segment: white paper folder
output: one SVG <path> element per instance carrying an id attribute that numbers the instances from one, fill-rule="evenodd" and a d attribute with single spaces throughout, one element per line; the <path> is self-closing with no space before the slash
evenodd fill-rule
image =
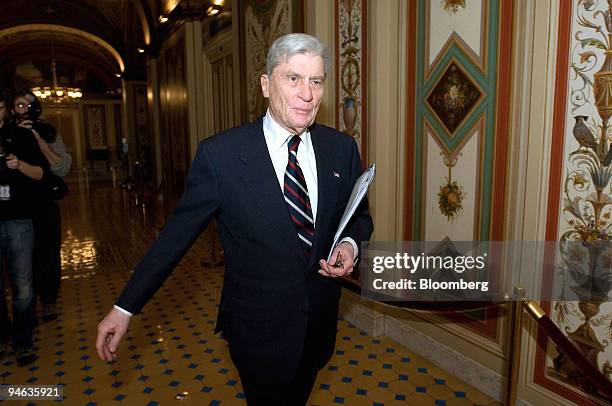
<path id="1" fill-rule="evenodd" d="M 374 178 L 376 170 L 376 164 L 371 164 L 356 181 L 345 209 L 334 237 L 334 240 L 330 251 L 327 260 L 329 263 L 331 260 L 331 256 L 345 228 L 366 194 L 370 185 Z"/>

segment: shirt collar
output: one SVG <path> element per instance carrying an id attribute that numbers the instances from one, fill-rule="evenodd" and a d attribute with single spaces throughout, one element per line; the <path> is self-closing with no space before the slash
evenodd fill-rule
<path id="1" fill-rule="evenodd" d="M 276 152 L 282 148 L 287 148 L 287 144 L 292 135 L 291 133 L 278 124 L 270 114 L 269 109 L 268 109 L 263 119 L 264 133 L 265 139 L 271 154 Z M 308 129 L 300 135 L 301 143 L 300 148 L 302 149 L 309 150 L 311 142 L 310 139 L 310 133 Z"/>

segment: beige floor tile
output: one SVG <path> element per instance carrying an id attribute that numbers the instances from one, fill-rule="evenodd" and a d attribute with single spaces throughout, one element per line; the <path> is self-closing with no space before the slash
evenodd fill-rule
<path id="1" fill-rule="evenodd" d="M 446 405 L 449 406 L 472 406 L 475 404 L 474 403 L 466 398 L 453 398 L 455 399 L 450 399 L 446 401 Z"/>
<path id="2" fill-rule="evenodd" d="M 168 385 L 172 380 L 171 376 L 165 375 L 152 375 L 154 376 L 150 376 L 145 382 L 146 387 L 147 386 L 155 389 L 159 389 L 167 387 Z"/>
<path id="3" fill-rule="evenodd" d="M 309 399 L 309 403 L 313 405 L 320 405 L 320 406 L 333 404 L 332 403 L 335 397 L 331 392 L 327 391 L 314 391 L 311 395 Z"/>
<path id="4" fill-rule="evenodd" d="M 366 376 L 362 375 L 353 379 L 351 383 L 357 388 L 367 389 L 371 389 L 377 387 L 378 385 L 378 381 L 372 377 L 370 376 Z"/>
<path id="5" fill-rule="evenodd" d="M 346 405 L 355 406 L 371 406 L 373 401 L 366 396 L 360 395 L 352 395 L 352 396 L 345 398 L 344 404 Z"/>
<path id="6" fill-rule="evenodd" d="M 469 389 L 465 391 L 466 395 L 467 398 L 475 403 L 482 404 L 486 404 L 487 405 L 493 402 L 493 399 L 474 389 Z"/>
<path id="7" fill-rule="evenodd" d="M 389 389 L 393 392 L 397 394 L 401 394 L 405 395 L 409 393 L 415 392 L 416 388 L 416 386 L 412 383 L 408 381 L 401 380 L 397 380 L 392 382 L 389 384 Z"/>
<path id="8" fill-rule="evenodd" d="M 377 402 L 383 403 L 388 402 L 394 399 L 396 395 L 388 389 L 378 387 L 368 391 L 366 396 L 372 400 L 372 401 Z"/>
<path id="9" fill-rule="evenodd" d="M 112 400 L 120 394 L 116 389 L 112 388 L 96 388 L 95 392 L 90 395 L 91 401 L 98 403 L 102 403 L 107 402 Z M 85 390 L 85 388 L 82 389 Z"/>
<path id="10" fill-rule="evenodd" d="M 426 374 L 418 373 L 417 374 L 413 374 L 408 377 L 408 380 L 416 386 L 420 386 L 425 387 L 429 386 L 435 383 L 434 379 L 430 376 Z"/>
<path id="11" fill-rule="evenodd" d="M 357 388 L 353 385 L 349 383 L 337 382 L 330 385 L 329 391 L 337 396 L 344 397 L 348 397 L 356 394 Z"/>
<path id="12" fill-rule="evenodd" d="M 373 377 L 378 380 L 381 381 L 389 382 L 394 380 L 397 379 L 399 374 L 391 369 L 382 368 L 379 364 L 379 367 L 374 370 L 373 371 Z"/>
<path id="13" fill-rule="evenodd" d="M 405 400 L 406 404 L 412 406 L 434 406 L 434 399 L 428 395 L 423 393 L 412 393 L 407 395 Z"/>
<path id="14" fill-rule="evenodd" d="M 455 394 L 453 390 L 443 385 L 434 384 L 427 387 L 427 393 L 435 399 L 438 400 L 446 400 L 455 398 Z"/>
<path id="15" fill-rule="evenodd" d="M 59 404 L 66 405 L 87 405 L 90 401 L 90 400 L 89 396 L 85 395 L 74 395 L 70 396 L 65 396 L 64 400 Z M 40 403 L 44 405 L 46 403 Z"/>

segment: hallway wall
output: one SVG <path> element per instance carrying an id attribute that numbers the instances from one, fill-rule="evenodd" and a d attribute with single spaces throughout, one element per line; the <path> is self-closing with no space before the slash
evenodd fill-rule
<path id="1" fill-rule="evenodd" d="M 73 170 L 81 170 L 84 166 L 84 153 L 82 145 L 84 139 L 81 128 L 82 126 L 81 116 L 78 108 L 72 108 L 68 109 L 45 109 L 41 117 L 55 127 L 57 132 L 61 135 L 66 145 L 67 152 L 72 156 L 72 164 Z"/>
<path id="2" fill-rule="evenodd" d="M 118 139 L 123 133 L 121 126 L 122 118 L 120 108 L 122 103 L 117 100 L 88 99 L 77 105 L 47 105 L 43 110 L 42 118 L 54 126 L 58 132 L 62 136 L 68 152 L 73 157 L 71 171 L 77 173 L 83 169 L 90 166 L 87 156 L 87 149 L 106 149 L 110 151 L 111 157 L 111 163 L 118 160 L 117 153 Z M 103 165 L 99 160 L 98 165 Z"/>
<path id="3" fill-rule="evenodd" d="M 407 10 L 401 3 L 369 1 L 368 6 L 370 107 L 367 122 L 390 126 L 387 131 L 370 130 L 368 163 L 382 163 L 370 198 L 376 226 L 374 240 L 454 240 L 555 241 L 565 238 L 585 239 L 577 225 L 583 211 L 598 224 L 597 233 L 606 233 L 609 215 L 604 210 L 594 213 L 587 202 L 599 193 L 607 199 L 609 179 L 605 180 L 605 191 L 597 192 L 586 165 L 573 158 L 579 146 L 572 133 L 576 115 L 588 116 L 587 127 L 599 138 L 601 118 L 609 115 L 607 100 L 595 101 L 596 72 L 601 71 L 609 37 L 599 32 L 608 5 L 604 2 L 508 2 L 486 1 L 465 3 L 425 1 L 410 2 Z M 355 296 L 345 295 L 345 316 L 372 331 L 383 332 L 446 368 L 500 401 L 505 397 L 509 336 L 504 308 L 468 314 L 435 314 L 423 311 L 408 311 L 365 302 Z M 603 404 L 607 402 L 592 392 L 575 370 L 529 319 L 521 333 L 524 351 L 510 355 L 521 360 L 518 397 L 524 404 Z M 544 306 L 558 324 L 604 374 L 610 375 L 611 355 L 605 343 L 609 336 L 610 311 L 606 304 L 595 306 L 593 320 L 586 320 L 579 302 L 544 302 Z M 522 269 L 542 291 L 530 292 L 538 297 L 560 278 L 544 272 L 540 258 L 505 258 L 503 272 Z M 441 210 L 440 194 L 449 180 L 456 181 L 463 197 L 461 210 Z M 387 90 L 377 74 L 379 65 L 393 86 Z M 600 161 L 609 141 L 598 141 Z M 389 160 L 406 169 L 405 175 L 394 170 L 398 165 L 384 166 Z M 406 35 L 398 40 L 386 32 L 387 28 Z M 404 103 L 406 121 L 395 111 Z M 468 113 L 448 109 L 463 104 Z M 469 109 L 470 96 L 473 91 L 474 105 Z M 580 210 L 574 210 L 571 204 L 580 204 Z M 602 199 L 598 207 L 608 207 Z M 376 100 L 377 91 L 385 96 Z M 400 140 L 405 136 L 405 150 Z"/>
<path id="4" fill-rule="evenodd" d="M 499 115 L 508 112 L 509 99 L 508 54 L 500 51 L 509 45 L 509 34 L 502 38 L 500 33 L 512 26 L 512 7 L 502 10 L 497 2 L 473 2 L 454 11 L 445 10 L 440 2 L 421 1 L 415 2 L 371 1 L 367 3 L 368 45 L 368 163 L 377 163 L 377 176 L 370 198 L 375 224 L 374 241 L 397 240 L 467 241 L 503 238 L 503 213 L 506 178 L 505 165 L 510 144 L 507 138 L 507 118 Z M 379 314 L 384 314 L 383 331 L 457 374 L 500 401 L 503 395 L 506 335 L 503 309 L 492 308 L 479 312 L 445 314 L 406 310 L 362 302 L 366 309 L 356 310 L 354 303 L 361 300 L 347 294 L 347 312 L 372 328 L 381 322 Z M 438 196 L 443 186 L 453 182 L 462 190 L 461 209 L 442 212 Z M 451 97 L 455 97 L 455 111 L 445 111 Z"/>
<path id="5" fill-rule="evenodd" d="M 522 113 L 520 129 L 525 131 L 525 183 L 529 185 L 525 193 L 525 203 L 534 210 L 524 210 L 524 238 L 552 241 L 590 241 L 594 238 L 609 240 L 608 224 L 611 213 L 607 202 L 610 195 L 610 177 L 593 175 L 606 172 L 605 156 L 610 147 L 610 136 L 606 129 L 609 116 L 609 103 L 603 92 L 610 70 L 608 61 L 612 26 L 609 19 L 612 12 L 609 2 L 576 2 L 565 0 L 557 2 L 530 2 L 524 17 L 526 53 L 531 50 L 525 67 L 516 70 L 522 77 L 523 97 L 532 107 Z M 582 257 L 594 263 L 602 259 L 593 252 L 574 252 L 571 258 L 561 254 L 561 250 L 554 249 L 554 267 L 534 266 L 534 277 L 544 294 L 552 295 L 552 300 L 543 302 L 542 306 L 556 324 L 582 352 L 607 378 L 611 379 L 612 352 L 608 345 L 612 312 L 609 302 L 609 285 L 592 280 L 592 271 L 578 268 L 569 274 L 563 270 L 577 265 L 576 259 Z M 612 401 L 597 394 L 578 370 L 561 355 L 556 347 L 534 323 L 530 323 L 529 332 L 523 339 L 523 346 L 527 349 L 520 380 L 523 397 L 535 404 L 553 401 L 559 404 L 600 405 Z M 580 146 L 580 131 L 574 133 L 578 115 L 584 117 L 586 127 L 596 141 L 596 145 Z M 584 293 L 578 285 L 592 287 Z"/>

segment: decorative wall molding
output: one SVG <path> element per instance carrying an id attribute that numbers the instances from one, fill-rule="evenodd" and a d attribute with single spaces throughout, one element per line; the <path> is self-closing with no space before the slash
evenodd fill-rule
<path id="1" fill-rule="evenodd" d="M 88 104 L 84 106 L 85 122 L 85 131 L 87 143 L 85 148 L 93 150 L 107 149 L 107 134 L 106 111 L 106 106 L 103 104 Z"/>
<path id="2" fill-rule="evenodd" d="M 608 158 L 612 137 L 609 132 L 611 109 L 607 95 L 612 73 L 612 8 L 610 2 L 561 0 L 558 6 L 557 37 L 553 120 L 546 230 L 546 241 L 591 241 L 599 239 L 607 240 L 609 234 L 611 171 Z M 582 295 L 579 284 L 589 282 L 593 276 L 590 270 L 581 274 L 578 268 L 563 282 L 568 292 L 575 292 L 576 300 L 546 301 L 542 306 L 557 325 L 580 350 L 588 360 L 610 379 L 612 375 L 612 353 L 609 348 L 610 324 L 612 313 L 607 290 L 600 299 L 594 299 L 599 284 L 591 284 L 593 289 L 585 299 Z M 580 371 L 561 354 L 542 329 L 538 329 L 533 381 L 538 385 L 567 400 L 583 405 L 609 404 L 611 400 L 601 396 Z M 565 256 L 557 252 L 548 252 L 551 265 L 541 269 L 542 295 L 550 294 L 556 273 L 563 270 Z M 588 260 L 597 263 L 599 254 L 590 249 Z"/>
<path id="3" fill-rule="evenodd" d="M 355 138 L 360 149 L 362 161 L 367 162 L 367 140 L 366 136 L 367 122 L 367 0 L 335 0 L 335 58 L 336 96 L 335 121 L 339 130 Z"/>
<path id="4" fill-rule="evenodd" d="M 472 197 L 474 210 L 465 210 L 462 216 L 473 216 L 475 227 L 472 238 L 476 240 L 503 240 L 505 227 L 503 215 L 506 197 L 506 163 L 510 148 L 508 127 L 511 104 L 510 97 L 513 13 L 514 2 L 494 0 L 467 2 L 454 13 L 450 13 L 434 0 L 417 0 L 409 3 L 407 21 L 407 92 L 408 96 L 406 118 L 405 223 L 404 240 L 428 239 L 425 225 L 430 221 L 427 214 L 439 209 L 437 199 L 425 199 L 425 192 L 433 186 L 438 187 L 444 180 L 440 173 L 426 173 L 429 159 L 441 159 L 433 154 L 427 155 L 425 147 L 430 133 L 446 153 L 449 164 L 461 153 L 476 124 L 481 121 L 479 167 L 468 183 L 478 185 Z M 498 315 L 496 307 L 485 309 L 477 319 L 458 313 L 450 318 L 454 321 L 462 323 L 494 341 L 498 341 Z M 461 22 L 456 29 L 439 32 L 430 27 L 435 18 Z M 449 217 L 447 222 L 438 227 L 451 230 L 461 222 Z M 452 168 L 453 173 L 462 173 L 461 159 Z M 445 44 L 439 51 L 429 49 L 434 43 Z M 447 116 L 450 111 L 455 119 L 447 122 L 440 116 Z M 433 42 L 433 35 L 440 37 Z"/>

